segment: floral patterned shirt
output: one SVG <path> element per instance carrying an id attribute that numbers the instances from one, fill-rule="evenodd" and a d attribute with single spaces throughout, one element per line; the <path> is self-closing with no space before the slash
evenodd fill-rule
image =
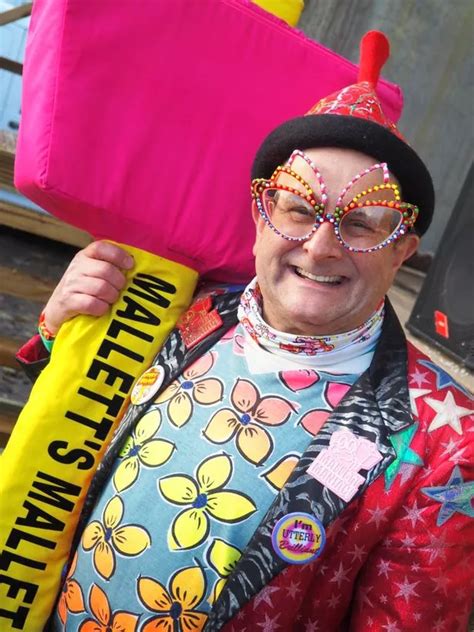
<path id="1" fill-rule="evenodd" d="M 250 371 L 246 356 L 245 332 L 240 323 L 207 353 L 186 369 L 180 377 L 162 392 L 128 438 L 85 530 L 56 612 L 56 629 L 83 632 L 114 630 L 153 632 L 197 631 L 204 626 L 209 611 L 255 530 L 313 436 L 361 373 L 346 373 L 341 364 L 321 372 L 304 364 L 289 369 L 285 360 L 278 371 L 278 359 L 272 353 L 268 370 Z"/>

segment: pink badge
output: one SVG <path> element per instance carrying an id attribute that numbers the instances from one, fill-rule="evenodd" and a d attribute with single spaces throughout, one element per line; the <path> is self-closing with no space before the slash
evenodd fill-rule
<path id="1" fill-rule="evenodd" d="M 358 437 L 348 430 L 338 430 L 331 436 L 329 448 L 324 449 L 315 459 L 308 469 L 308 473 L 322 484 L 347 502 L 354 496 L 360 486 L 365 481 L 364 477 L 358 474 L 360 469 L 368 470 L 375 466 L 383 457 L 373 443 L 366 439 Z"/>

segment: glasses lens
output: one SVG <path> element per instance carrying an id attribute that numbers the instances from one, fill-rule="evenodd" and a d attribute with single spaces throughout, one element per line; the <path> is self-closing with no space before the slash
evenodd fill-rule
<path id="1" fill-rule="evenodd" d="M 341 238 L 346 245 L 361 250 L 366 250 L 382 244 L 392 235 L 397 231 L 401 224 L 403 219 L 402 214 L 399 210 L 382 206 L 367 206 L 360 208 L 356 208 L 346 213 L 341 220 L 339 230 Z"/>
<path id="2" fill-rule="evenodd" d="M 273 225 L 278 231 L 287 236 L 297 238 L 306 236 L 312 231 L 315 221 L 315 211 L 313 205 L 301 196 L 281 189 L 266 189 L 262 195 L 263 204 L 267 215 Z"/>

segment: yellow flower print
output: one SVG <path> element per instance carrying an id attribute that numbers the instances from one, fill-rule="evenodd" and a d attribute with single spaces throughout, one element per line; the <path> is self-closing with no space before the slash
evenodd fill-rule
<path id="1" fill-rule="evenodd" d="M 169 401 L 167 412 L 170 420 L 178 429 L 186 424 L 192 416 L 193 408 L 193 400 L 197 403 L 204 405 L 212 405 L 222 400 L 223 392 L 223 385 L 220 379 L 214 378 L 197 379 L 205 375 L 214 365 L 216 356 L 215 352 L 208 352 L 187 368 L 183 373 L 182 378 L 171 383 L 156 400 L 156 404 Z"/>
<path id="2" fill-rule="evenodd" d="M 140 577 L 137 582 L 138 596 L 145 607 L 158 615 L 147 620 L 141 629 L 141 632 L 200 632 L 206 623 L 207 615 L 195 609 L 203 600 L 206 590 L 206 579 L 205 574 L 199 566 L 182 568 L 174 574 L 168 583 L 168 590 L 157 580 L 147 577 Z"/>
<path id="3" fill-rule="evenodd" d="M 112 612 L 107 596 L 103 590 L 97 584 L 92 584 L 89 596 L 89 604 L 91 612 L 95 619 L 90 618 L 83 622 L 79 628 L 79 632 L 136 632 L 138 624 L 139 615 L 134 614 L 127 611 L 120 611 Z"/>
<path id="4" fill-rule="evenodd" d="M 175 449 L 175 444 L 166 440 L 153 438 L 161 426 L 161 414 L 158 409 L 154 409 L 141 418 L 132 434 L 127 440 L 119 454 L 123 460 L 117 468 L 112 481 L 117 491 L 121 492 L 133 485 L 138 477 L 141 465 L 149 467 L 157 467 L 162 465 L 170 459 Z"/>
<path id="5" fill-rule="evenodd" d="M 291 413 L 295 411 L 295 406 L 283 398 L 276 396 L 269 396 L 261 397 L 257 387 L 249 380 L 237 379 L 231 394 L 231 401 L 236 410 L 225 408 L 218 411 L 213 415 L 204 431 L 204 436 L 212 442 L 219 444 L 226 443 L 235 436 L 237 449 L 247 460 L 256 465 L 262 465 L 273 450 L 273 441 L 271 436 L 263 426 L 276 426 L 281 425 L 287 421 Z"/>
<path id="6" fill-rule="evenodd" d="M 260 475 L 275 489 L 279 491 L 283 488 L 298 462 L 300 458 L 298 454 L 288 454 L 283 457 L 266 471 Z"/>
<path id="7" fill-rule="evenodd" d="M 114 496 L 106 505 L 102 516 L 103 522 L 93 521 L 85 528 L 82 540 L 82 547 L 87 551 L 94 549 L 93 562 L 95 569 L 107 581 L 114 573 L 116 564 L 115 551 L 126 557 L 140 555 L 151 543 L 150 536 L 145 529 L 137 525 L 129 525 L 119 526 L 123 516 L 123 503 L 119 496 Z"/>
<path id="8" fill-rule="evenodd" d="M 171 475 L 158 480 L 158 486 L 161 493 L 166 500 L 173 504 L 191 506 L 178 514 L 171 525 L 168 537 L 168 544 L 171 550 L 188 549 L 198 546 L 207 538 L 210 528 L 210 517 L 222 522 L 231 523 L 242 521 L 255 512 L 256 507 L 252 500 L 243 493 L 223 489 L 232 476 L 233 468 L 231 458 L 226 453 L 205 458 L 196 470 L 196 480 L 186 474 Z"/>
<path id="9" fill-rule="evenodd" d="M 221 539 L 217 538 L 213 541 L 207 552 L 207 559 L 209 564 L 216 572 L 220 577 L 215 584 L 209 601 L 211 605 L 216 601 L 228 578 L 235 568 L 241 556 L 241 551 L 237 548 L 233 546 Z"/>

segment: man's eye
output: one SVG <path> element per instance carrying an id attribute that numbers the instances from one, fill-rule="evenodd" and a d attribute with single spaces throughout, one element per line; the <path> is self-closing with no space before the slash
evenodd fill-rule
<path id="1" fill-rule="evenodd" d="M 302 206 L 292 206 L 287 209 L 287 212 L 289 212 L 296 215 L 300 215 L 306 217 L 312 217 L 315 213 L 310 209 L 306 207 Z"/>
<path id="2" fill-rule="evenodd" d="M 374 232 L 375 228 L 374 224 L 365 219 L 358 217 L 345 218 L 344 224 L 347 230 Z"/>
<path id="3" fill-rule="evenodd" d="M 312 209 L 309 209 L 303 206 L 293 206 L 284 212 L 284 214 L 292 223 L 297 224 L 313 225 L 315 218 L 314 213 Z"/>

